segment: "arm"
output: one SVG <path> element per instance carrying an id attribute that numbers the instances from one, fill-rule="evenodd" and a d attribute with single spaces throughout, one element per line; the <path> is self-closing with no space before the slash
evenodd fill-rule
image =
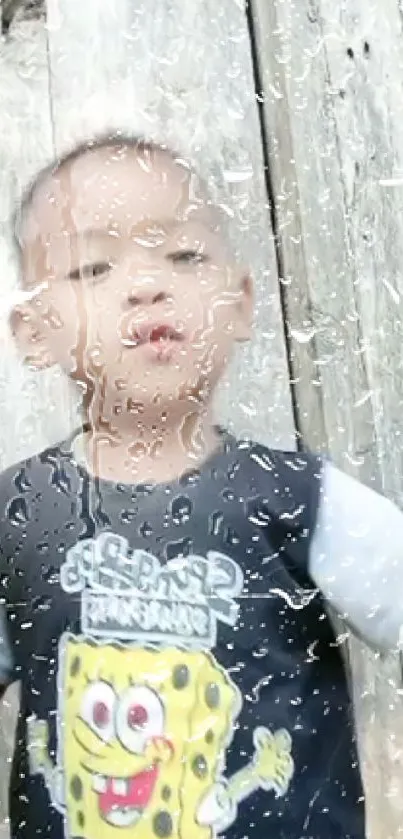
<path id="1" fill-rule="evenodd" d="M 313 580 L 329 602 L 357 634 L 370 645 L 383 651 L 396 650 L 403 639 L 402 629 L 403 625 L 403 514 L 392 502 L 327 463 L 324 468 L 323 487 L 316 528 L 310 549 L 309 570 Z"/>

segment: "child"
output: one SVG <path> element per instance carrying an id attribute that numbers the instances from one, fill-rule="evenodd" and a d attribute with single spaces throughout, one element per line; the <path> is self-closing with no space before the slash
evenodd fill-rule
<path id="1" fill-rule="evenodd" d="M 175 154 L 147 142 L 111 137 L 81 147 L 39 175 L 22 204 L 18 236 L 26 303 L 13 309 L 12 327 L 22 352 L 39 369 L 56 363 L 85 390 L 86 427 L 72 438 L 7 470 L 0 479 L 1 543 L 1 679 L 5 688 L 13 679 L 21 681 L 21 705 L 11 783 L 10 806 L 12 839 L 124 839 L 208 839 L 222 833 L 229 839 L 364 839 L 364 803 L 351 710 L 341 653 L 326 612 L 328 602 L 369 642 L 383 649 L 397 648 L 400 632 L 403 516 L 391 503 L 309 454 L 285 453 L 235 439 L 214 424 L 210 400 L 236 342 L 246 340 L 251 330 L 252 290 L 249 275 L 240 269 L 222 234 L 220 211 L 208 203 L 202 182 Z"/>

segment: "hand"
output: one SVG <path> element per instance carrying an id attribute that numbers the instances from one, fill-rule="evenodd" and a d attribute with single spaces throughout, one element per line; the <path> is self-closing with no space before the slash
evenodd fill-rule
<path id="1" fill-rule="evenodd" d="M 294 771 L 294 762 L 291 755 L 292 740 L 286 729 L 279 729 L 273 734 L 266 728 L 260 727 L 255 730 L 254 735 L 255 754 L 253 764 L 259 786 L 263 789 L 274 789 L 277 795 L 284 795 L 287 790 Z"/>

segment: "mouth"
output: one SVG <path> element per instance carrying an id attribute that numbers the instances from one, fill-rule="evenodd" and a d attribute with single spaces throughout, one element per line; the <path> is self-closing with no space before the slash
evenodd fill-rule
<path id="1" fill-rule="evenodd" d="M 97 794 L 100 816 L 111 825 L 121 827 L 133 826 L 138 822 L 149 803 L 156 784 L 159 768 L 155 765 L 129 778 L 112 778 L 100 775 L 92 775 L 92 789 Z"/>
<path id="2" fill-rule="evenodd" d="M 120 324 L 120 335 L 123 346 L 136 348 L 148 344 L 157 349 L 168 344 L 183 342 L 184 338 L 183 332 L 171 325 L 162 323 L 144 324 L 137 325 L 129 320 Z"/>

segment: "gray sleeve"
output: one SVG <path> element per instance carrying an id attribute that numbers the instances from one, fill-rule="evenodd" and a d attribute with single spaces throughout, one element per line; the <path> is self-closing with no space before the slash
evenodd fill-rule
<path id="1" fill-rule="evenodd" d="M 8 685 L 13 681 L 14 677 L 13 655 L 8 634 L 6 615 L 4 607 L 0 604 L 0 685 Z"/>
<path id="2" fill-rule="evenodd" d="M 384 651 L 395 650 L 402 646 L 403 600 L 401 595 L 403 580 L 403 514 L 392 502 L 327 463 L 324 468 L 323 487 L 316 528 L 310 548 L 309 568 L 312 579 L 329 602 L 356 633 L 371 646 Z"/>

